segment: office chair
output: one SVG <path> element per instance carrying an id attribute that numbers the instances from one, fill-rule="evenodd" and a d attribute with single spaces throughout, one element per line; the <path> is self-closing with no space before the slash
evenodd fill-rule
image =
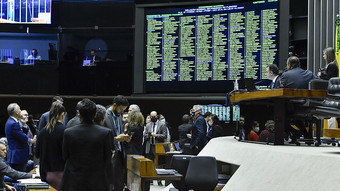
<path id="1" fill-rule="evenodd" d="M 170 164 L 170 168 L 173 169 L 174 169 L 183 176 L 180 181 L 171 181 L 174 187 L 180 191 L 185 191 L 189 190 L 185 182 L 185 178 L 189 164 L 191 158 L 195 156 L 193 155 L 173 155 Z"/>
<path id="2" fill-rule="evenodd" d="M 293 125 L 291 126 L 304 134 L 303 139 L 297 139 L 295 145 L 300 145 L 301 142 L 305 142 L 308 146 L 314 143 L 317 146 L 319 146 L 321 140 L 320 138 L 321 134 L 320 130 L 321 126 L 321 120 L 313 116 L 312 112 L 316 106 L 321 106 L 324 99 L 322 98 L 316 98 L 310 99 L 303 98 L 299 99 L 289 100 L 292 107 L 290 110 L 292 112 L 288 116 L 289 120 L 293 121 L 293 123 L 300 124 L 298 127 Z M 309 90 L 327 90 L 328 84 L 328 80 L 314 79 L 309 82 Z M 314 139 L 313 134 L 313 124 L 316 124 L 317 128 L 316 129 L 316 140 Z"/>
<path id="3" fill-rule="evenodd" d="M 189 164 L 185 178 L 186 185 L 191 189 L 199 191 L 213 191 L 215 188 L 218 182 L 218 178 L 217 165 L 215 157 L 205 156 L 199 156 L 195 157 L 192 157 Z"/>
<path id="4" fill-rule="evenodd" d="M 316 79 L 312 79 L 309 83 L 309 90 L 327 90 L 328 88 L 328 80 Z"/>
<path id="5" fill-rule="evenodd" d="M 340 118 L 340 77 L 334 77 L 329 80 L 328 85 L 328 94 L 327 98 L 323 101 L 321 106 L 316 106 L 314 110 L 312 112 L 313 116 L 320 120 L 328 119 L 332 117 Z M 339 140 L 335 138 L 340 138 L 340 129 L 323 129 L 323 134 L 326 136 L 331 137 L 331 139 L 323 139 L 320 141 L 328 144 L 332 143 L 331 144 L 340 146 L 339 141 Z M 321 122 L 320 125 L 321 127 Z"/>

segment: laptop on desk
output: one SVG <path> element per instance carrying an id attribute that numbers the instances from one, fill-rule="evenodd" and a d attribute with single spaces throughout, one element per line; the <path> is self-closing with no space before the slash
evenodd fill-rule
<path id="1" fill-rule="evenodd" d="M 248 92 L 257 91 L 257 89 L 255 85 L 254 79 L 252 78 L 245 78 L 244 80 L 245 88 Z"/>

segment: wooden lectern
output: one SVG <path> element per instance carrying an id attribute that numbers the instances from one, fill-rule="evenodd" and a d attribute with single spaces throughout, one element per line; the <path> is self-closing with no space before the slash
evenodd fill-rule
<path id="1" fill-rule="evenodd" d="M 181 179 L 182 175 L 176 173 L 176 174 L 161 175 L 157 175 L 154 164 L 151 160 L 139 155 L 128 155 L 127 158 L 127 185 L 130 190 L 137 191 L 144 191 L 146 187 L 150 180 L 179 180 Z"/>

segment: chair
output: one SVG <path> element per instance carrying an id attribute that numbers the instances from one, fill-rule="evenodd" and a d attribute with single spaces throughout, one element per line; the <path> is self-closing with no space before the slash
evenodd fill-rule
<path id="1" fill-rule="evenodd" d="M 300 124 L 300 126 L 292 125 L 292 128 L 299 130 L 304 134 L 304 139 L 297 139 L 295 145 L 300 145 L 300 142 L 304 142 L 309 145 L 314 143 L 317 147 L 320 143 L 320 132 L 321 124 L 321 120 L 312 115 L 312 111 L 314 110 L 316 106 L 321 106 L 323 99 L 313 98 L 315 99 L 308 99 L 303 98 L 297 99 L 290 100 L 291 112 L 287 117 L 294 123 Z M 328 86 L 328 80 L 313 79 L 309 83 L 309 90 L 327 90 Z M 316 129 L 317 133 L 317 137 L 316 141 L 313 137 L 313 124 L 318 124 Z"/>
<path id="2" fill-rule="evenodd" d="M 309 90 L 327 90 L 328 88 L 328 80 L 316 79 L 312 79 L 309 83 Z"/>
<path id="3" fill-rule="evenodd" d="M 316 118 L 321 120 L 326 119 L 333 117 L 339 118 L 340 116 L 340 78 L 338 77 L 334 77 L 329 80 L 328 85 L 328 95 L 326 99 L 322 102 L 322 106 L 316 106 L 312 113 Z M 323 139 L 320 141 L 327 143 L 332 143 L 333 145 L 338 144 L 340 147 L 339 142 L 340 141 L 335 138 L 340 138 L 340 129 L 324 129 L 324 135 L 332 136 L 332 140 Z"/>
<path id="4" fill-rule="evenodd" d="M 205 156 L 199 156 L 191 158 L 187 171 L 185 179 L 186 185 L 191 189 L 199 191 L 213 191 L 215 188 L 218 182 L 218 178 L 217 165 L 215 157 Z"/>
<path id="5" fill-rule="evenodd" d="M 195 156 L 193 155 L 173 155 L 170 164 L 170 168 L 175 170 L 182 175 L 183 175 L 183 179 L 182 177 L 181 180 L 177 181 L 171 181 L 174 187 L 180 191 L 185 191 L 189 190 L 185 182 L 185 178 L 189 164 L 191 158 Z"/>

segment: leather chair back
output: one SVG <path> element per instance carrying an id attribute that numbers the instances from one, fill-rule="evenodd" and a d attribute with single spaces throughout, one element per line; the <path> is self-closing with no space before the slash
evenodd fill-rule
<path id="1" fill-rule="evenodd" d="M 333 77 L 335 78 L 331 78 L 329 81 L 328 86 L 328 93 L 331 94 L 338 94 L 340 97 L 340 77 Z"/>
<path id="2" fill-rule="evenodd" d="M 218 182 L 218 178 L 217 165 L 215 157 L 205 156 L 199 156 L 191 158 L 187 172 L 185 179 L 185 181 L 187 185 L 190 189 L 201 191 L 213 191 L 215 188 Z"/>
<path id="3" fill-rule="evenodd" d="M 177 181 L 171 181 L 174 187 L 180 191 L 185 191 L 189 190 L 185 182 L 185 178 L 189 164 L 191 158 L 196 156 L 192 155 L 173 155 L 170 164 L 170 168 L 175 170 L 182 175 L 183 175 L 183 178 L 181 180 Z"/>
<path id="4" fill-rule="evenodd" d="M 309 90 L 327 90 L 328 88 L 328 82 L 329 84 L 328 80 L 316 79 L 312 79 L 309 83 Z"/>

